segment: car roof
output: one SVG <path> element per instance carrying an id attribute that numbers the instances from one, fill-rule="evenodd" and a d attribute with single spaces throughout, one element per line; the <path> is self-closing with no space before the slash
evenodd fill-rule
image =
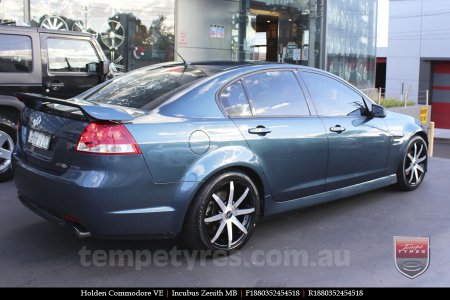
<path id="1" fill-rule="evenodd" d="M 221 60 L 209 60 L 205 61 L 194 61 L 190 62 L 176 61 L 162 63 L 155 65 L 150 65 L 146 67 L 152 67 L 161 66 L 165 67 L 176 66 L 180 66 L 184 65 L 198 68 L 203 70 L 207 70 L 212 71 L 209 73 L 215 74 L 224 72 L 232 70 L 249 68 L 250 69 L 254 69 L 256 68 L 261 69 L 270 68 L 268 69 L 278 68 L 283 69 L 288 68 L 293 69 L 291 68 L 310 70 L 323 71 L 319 69 L 301 65 L 261 61 L 251 61 L 245 60 L 241 61 Z"/>
<path id="2" fill-rule="evenodd" d="M 75 31 L 67 31 L 39 28 L 27 26 L 4 25 L 0 25 L 0 30 L 6 30 L 19 33 L 20 32 L 30 32 L 47 33 L 54 34 L 78 36 L 84 36 L 88 37 L 93 35 L 90 33 Z"/>
<path id="3" fill-rule="evenodd" d="M 221 60 L 213 60 L 209 61 L 196 61 L 187 63 L 190 65 L 197 66 L 209 67 L 207 68 L 222 70 L 227 70 L 241 67 L 245 66 L 258 65 L 266 65 L 270 64 L 270 63 L 263 61 L 241 61 Z"/>

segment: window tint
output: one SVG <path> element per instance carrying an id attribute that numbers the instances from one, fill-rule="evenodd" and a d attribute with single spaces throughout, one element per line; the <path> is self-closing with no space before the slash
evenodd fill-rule
<path id="1" fill-rule="evenodd" d="M 0 34 L 0 72 L 12 73 L 15 72 L 31 72 L 32 68 L 32 45 L 31 40 L 28 36 L 12 35 Z"/>
<path id="2" fill-rule="evenodd" d="M 199 79 L 206 77 L 204 72 L 194 67 L 187 67 L 178 64 L 178 66 L 162 67 L 151 67 L 139 69 L 125 74 L 115 79 L 92 94 L 88 95 L 86 100 L 135 108 L 154 109 L 154 100 L 173 91 L 178 88 L 185 87 L 189 84 Z M 155 104 L 162 102 L 156 101 Z"/>
<path id="3" fill-rule="evenodd" d="M 364 112 L 366 108 L 362 96 L 357 93 L 353 90 L 342 83 L 330 77 L 314 73 L 302 72 L 302 76 L 306 82 L 309 90 L 313 98 L 316 109 L 318 114 L 324 116 L 347 116 L 352 115 L 357 116 L 361 116 Z"/>
<path id="4" fill-rule="evenodd" d="M 49 70 L 56 72 L 88 72 L 88 64 L 100 62 L 93 47 L 90 42 L 85 40 L 63 39 L 49 38 L 47 41 L 48 52 Z"/>
<path id="5" fill-rule="evenodd" d="M 308 115 L 310 114 L 303 94 L 299 84 L 293 72 L 287 71 L 270 71 L 249 76 L 244 79 L 256 115 L 263 116 L 281 116 Z"/>
<path id="6" fill-rule="evenodd" d="M 227 113 L 230 117 L 251 116 L 251 112 L 247 97 L 244 90 L 241 82 L 237 81 L 222 91 L 220 98 L 223 105 Z"/>

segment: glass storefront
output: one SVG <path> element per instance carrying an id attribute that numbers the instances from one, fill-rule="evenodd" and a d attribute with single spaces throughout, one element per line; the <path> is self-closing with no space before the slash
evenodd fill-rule
<path id="1" fill-rule="evenodd" d="M 375 78 L 376 38 L 376 10 L 377 0 L 246 0 L 240 0 L 240 11 L 233 15 L 232 32 L 232 40 L 233 60 L 245 59 L 275 61 L 299 64 L 325 69 L 339 76 L 361 88 L 373 87 Z"/>
<path id="2" fill-rule="evenodd" d="M 375 78 L 376 56 L 376 0 L 330 0 L 327 5 L 327 31 L 326 35 L 327 63 L 327 70 L 337 75 L 355 85 L 361 88 L 369 88 L 374 87 Z"/>
<path id="3" fill-rule="evenodd" d="M 32 27 L 89 32 L 95 35 L 106 54 L 119 70 L 128 71 L 147 65 L 161 62 L 174 60 L 174 0 L 136 0 L 132 1 L 108 0 L 31 0 L 25 1 L 13 0 L 0 0 L 0 18 L 5 24 L 14 21 L 18 26 L 29 23 Z M 25 15 L 28 10 L 28 22 Z"/>
<path id="4" fill-rule="evenodd" d="M 10 24 L 14 22 L 16 24 L 21 25 L 25 25 L 26 24 L 25 19 L 24 13 L 25 13 L 24 5 L 23 1 L 13 0 L 0 0 L 0 24 Z"/>
<path id="5" fill-rule="evenodd" d="M 259 60 L 298 64 L 325 69 L 362 88 L 374 86 L 376 39 L 376 10 L 377 0 L 192 0 L 136 0 L 130 1 L 114 0 L 0 0 L 0 21 L 14 20 L 17 24 L 28 23 L 32 26 L 53 29 L 82 31 L 94 33 L 109 58 L 123 71 L 128 71 L 145 65 L 174 60 L 175 35 L 177 38 L 178 52 L 182 55 L 186 54 L 190 60 L 216 59 L 247 60 Z M 205 12 L 206 7 L 213 11 L 220 4 L 222 15 Z M 181 25 L 175 33 L 175 17 Z"/>
<path id="6" fill-rule="evenodd" d="M 146 65 L 160 62 L 173 60 L 174 26 L 174 0 L 136 0 L 132 1 L 110 0 L 30 0 L 30 22 L 31 26 L 51 29 L 83 31 L 95 34 L 105 53 L 116 66 L 120 70 L 128 71 Z"/>
<path id="7" fill-rule="evenodd" d="M 246 0 L 240 0 L 240 11 L 233 16 L 232 33 L 232 41 L 233 59 L 244 59 L 273 61 L 306 65 L 320 68 L 323 64 L 324 56 L 324 19 L 325 0 L 260 0 L 256 1 Z"/>

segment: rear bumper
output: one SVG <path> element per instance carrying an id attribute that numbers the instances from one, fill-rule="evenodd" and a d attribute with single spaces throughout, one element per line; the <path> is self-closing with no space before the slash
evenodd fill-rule
<path id="1" fill-rule="evenodd" d="M 67 221 L 65 215 L 74 218 L 95 237 L 110 238 L 134 238 L 173 237 L 180 231 L 187 205 L 186 201 L 177 201 L 176 194 L 180 184 L 157 184 L 153 182 L 143 158 L 139 155 L 127 156 L 107 156 L 85 155 L 87 160 L 93 161 L 71 166 L 61 175 L 52 174 L 33 165 L 21 157 L 19 147 L 13 152 L 13 167 L 15 183 L 22 203 L 31 210 L 50 221 L 62 225 L 72 225 L 71 221 Z M 96 169 L 84 169 L 83 166 L 96 166 Z"/>

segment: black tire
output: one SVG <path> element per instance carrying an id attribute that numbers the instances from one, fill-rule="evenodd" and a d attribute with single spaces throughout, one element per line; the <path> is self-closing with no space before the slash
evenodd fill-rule
<path id="1" fill-rule="evenodd" d="M 243 173 L 235 171 L 228 171 L 212 178 L 206 182 L 197 195 L 190 207 L 185 220 L 183 231 L 183 238 L 188 247 L 192 249 L 217 251 L 218 250 L 227 252 L 238 249 L 245 245 L 250 238 L 255 228 L 260 212 L 260 196 L 256 186 L 253 182 L 250 177 Z M 229 199 L 231 187 L 233 187 L 234 192 L 231 198 L 231 206 Z M 231 243 L 229 240 L 229 230 L 231 230 Z"/>
<path id="2" fill-rule="evenodd" d="M 406 150 L 403 156 L 397 171 L 397 188 L 404 191 L 411 191 L 416 189 L 422 183 L 424 178 L 427 171 L 427 164 L 428 158 L 427 153 L 428 151 L 427 144 L 423 138 L 419 136 L 413 136 L 408 143 Z"/>
<path id="3" fill-rule="evenodd" d="M 5 181 L 13 177 L 12 176 L 11 160 L 10 156 L 14 148 L 16 141 L 16 131 L 11 122 L 11 126 L 3 124 L 0 124 L 0 182 Z M 9 159 L 4 156 L 9 155 Z"/>

